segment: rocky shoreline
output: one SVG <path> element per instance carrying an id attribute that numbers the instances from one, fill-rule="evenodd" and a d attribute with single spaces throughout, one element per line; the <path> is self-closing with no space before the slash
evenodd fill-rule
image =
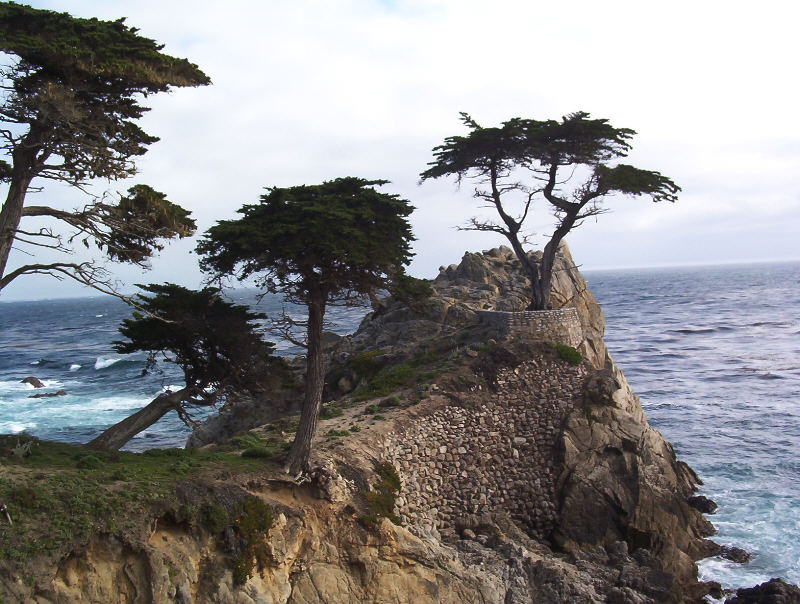
<path id="1" fill-rule="evenodd" d="M 696 560 L 717 554 L 745 563 L 746 551 L 721 547 L 708 539 L 715 530 L 702 513 L 713 513 L 713 502 L 696 494 L 699 478 L 648 423 L 638 399 L 604 347 L 602 313 L 564 245 L 554 272 L 554 306 L 574 309 L 580 324 L 579 359 L 566 355 L 526 322 L 503 329 L 481 318 L 481 311 L 518 311 L 525 307 L 525 285 L 514 256 L 505 247 L 465 256 L 460 264 L 442 268 L 431 298 L 414 309 L 387 299 L 347 338 L 328 338 L 326 406 L 315 446 L 311 480 L 300 485 L 287 480 L 276 463 L 265 463 L 259 472 L 216 471 L 180 481 L 172 504 L 153 509 L 136 534 L 97 534 L 52 561 L 31 588 L 19 574 L 7 573 L 0 595 L 26 602 L 137 602 L 302 603 L 320 602 L 585 603 L 636 604 L 668 602 L 703 602 L 707 596 L 732 602 L 800 602 L 800 590 L 778 581 L 736 594 L 722 592 L 719 584 L 698 582 Z M 234 577 L 235 540 L 205 528 L 186 511 L 216 506 L 230 514 L 246 496 L 268 503 L 273 517 L 262 566 L 243 583 Z M 291 438 L 280 418 L 295 411 L 296 397 L 277 392 L 270 406 L 261 401 L 238 401 L 194 433 L 191 445 L 211 450 L 243 431 L 284 442 Z M 381 481 L 387 463 L 396 471 L 399 486 L 388 509 L 376 512 L 369 494 Z"/>

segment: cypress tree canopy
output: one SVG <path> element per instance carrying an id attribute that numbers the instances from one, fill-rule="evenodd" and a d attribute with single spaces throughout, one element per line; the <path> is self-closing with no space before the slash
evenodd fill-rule
<path id="1" fill-rule="evenodd" d="M 40 167 L 36 175 L 79 182 L 92 177 L 121 178 L 133 173 L 134 168 L 127 158 L 145 153 L 145 146 L 159 139 L 147 134 L 133 122 L 146 111 L 137 97 L 168 90 L 171 86 L 196 86 L 210 84 L 210 79 L 191 62 L 161 53 L 163 45 L 138 34 L 138 29 L 125 26 L 124 19 L 109 21 L 77 18 L 65 13 L 36 9 L 12 2 L 0 3 L 0 51 L 13 57 L 16 61 L 4 71 L 4 99 L 1 116 L 5 123 L 30 125 L 29 142 L 41 147 L 39 157 L 43 160 L 52 155 L 62 157 L 64 162 Z"/>
<path id="2" fill-rule="evenodd" d="M 613 127 L 607 119 L 592 118 L 587 112 L 579 111 L 557 120 L 537 120 L 514 117 L 497 127 L 482 127 L 466 113 L 461 113 L 461 120 L 470 131 L 465 135 L 449 137 L 433 150 L 434 159 L 420 175 L 422 180 L 453 175 L 460 182 L 464 177 L 475 181 L 475 196 L 497 210 L 500 221 L 472 218 L 463 229 L 493 232 L 506 236 L 531 282 L 531 311 L 550 308 L 550 290 L 554 258 L 561 241 L 575 226 L 579 226 L 585 219 L 608 211 L 602 204 L 606 197 L 615 193 L 632 196 L 648 196 L 655 202 L 665 201 L 674 202 L 680 189 L 671 179 L 655 171 L 645 170 L 626 164 L 609 164 L 629 154 L 634 129 Z M 544 248 L 541 261 L 533 261 L 524 247 L 527 237 L 524 228 L 537 199 L 549 204 L 556 218 L 556 226 Z"/>
<path id="3" fill-rule="evenodd" d="M 209 398 L 230 390 L 240 391 L 257 389 L 259 382 L 268 380 L 269 374 L 264 368 L 278 360 L 271 356 L 274 349 L 272 343 L 264 341 L 254 326 L 255 322 L 266 319 L 264 314 L 251 312 L 246 306 L 233 304 L 224 300 L 219 289 L 211 287 L 198 291 L 168 283 L 137 286 L 149 295 L 138 294 L 138 306 L 149 314 L 134 312 L 133 317 L 124 320 L 119 330 L 126 340 L 114 342 L 116 351 L 126 354 L 142 351 L 151 354 L 151 363 L 162 357 L 178 365 L 183 371 L 187 388 L 191 388 L 193 397 Z M 205 390 L 210 384 L 214 386 L 213 394 Z"/>
<path id="4" fill-rule="evenodd" d="M 116 180 L 136 174 L 135 158 L 145 153 L 148 145 L 158 140 L 136 124 L 148 109 L 140 103 L 146 96 L 176 87 L 209 85 L 210 79 L 191 62 L 162 53 L 163 45 L 143 36 L 121 19 L 114 21 L 81 18 L 10 2 L 0 3 L 0 139 L 0 182 L 9 183 L 0 214 L 0 290 L 24 274 L 48 274 L 60 279 L 66 276 L 99 290 L 119 296 L 109 271 L 94 261 L 31 262 L 7 273 L 6 268 L 13 245 L 31 257 L 42 248 L 70 254 L 73 241 L 92 242 L 112 259 L 146 266 L 147 257 L 163 247 L 162 240 L 191 235 L 195 226 L 187 212 L 150 187 L 138 184 L 116 203 L 104 196 L 72 212 L 49 206 L 24 206 L 32 181 L 41 178 L 55 180 L 80 188 L 97 178 Z M 56 228 L 19 228 L 26 217 L 45 217 L 66 225 L 73 231 L 64 235 Z"/>
<path id="5" fill-rule="evenodd" d="M 243 216 L 239 219 L 221 221 L 209 230 L 196 249 L 204 257 L 200 266 L 216 275 L 236 275 L 242 279 L 252 276 L 268 291 L 282 294 L 299 303 L 307 302 L 309 287 L 322 293 L 325 300 L 348 299 L 353 292 L 366 293 L 371 289 L 385 286 L 390 275 L 402 272 L 402 266 L 411 259 L 410 242 L 414 239 L 407 218 L 414 209 L 407 200 L 374 189 L 387 181 L 346 177 L 320 184 L 268 189 L 258 204 L 243 206 L 238 212 Z"/>

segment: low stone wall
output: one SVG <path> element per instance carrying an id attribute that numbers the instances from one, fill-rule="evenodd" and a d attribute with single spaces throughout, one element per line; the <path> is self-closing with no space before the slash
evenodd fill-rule
<path id="1" fill-rule="evenodd" d="M 583 366 L 573 367 L 561 361 L 529 360 L 513 370 L 505 370 L 499 374 L 497 393 L 482 392 L 464 395 L 462 404 L 448 405 L 414 421 L 389 437 L 384 444 L 384 455 L 398 469 L 403 485 L 398 504 L 400 516 L 405 523 L 426 533 L 435 529 L 445 536 L 452 535 L 457 526 L 476 526 L 498 512 L 507 512 L 530 536 L 541 539 L 550 533 L 556 516 L 554 489 L 557 445 L 565 415 L 571 411 L 581 392 L 586 370 Z"/>
<path id="2" fill-rule="evenodd" d="M 481 310 L 477 311 L 481 321 L 496 330 L 503 336 L 517 335 L 538 341 L 551 341 L 569 345 L 576 348 L 583 342 L 582 326 L 576 309 L 568 307 L 555 310 L 510 312 Z"/>

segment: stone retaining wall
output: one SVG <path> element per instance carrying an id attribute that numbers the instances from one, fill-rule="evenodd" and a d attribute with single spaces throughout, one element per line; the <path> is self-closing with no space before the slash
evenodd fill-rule
<path id="1" fill-rule="evenodd" d="M 576 348 L 583 342 L 582 328 L 576 308 L 568 307 L 554 310 L 509 312 L 481 310 L 477 311 L 481 321 L 496 330 L 501 336 L 517 335 L 540 341 L 551 341 L 569 345 Z"/>
<path id="2" fill-rule="evenodd" d="M 580 396 L 586 371 L 583 366 L 573 367 L 561 361 L 529 360 L 513 370 L 505 370 L 499 374 L 496 393 L 483 392 L 464 395 L 463 403 L 445 406 L 392 434 L 384 443 L 384 455 L 398 469 L 403 485 L 398 504 L 400 516 L 409 526 L 427 532 L 436 529 L 445 537 L 453 534 L 456 526 L 476 526 L 496 512 L 505 511 L 532 537 L 542 539 L 550 533 L 556 514 L 554 498 L 555 458 L 563 420 Z"/>

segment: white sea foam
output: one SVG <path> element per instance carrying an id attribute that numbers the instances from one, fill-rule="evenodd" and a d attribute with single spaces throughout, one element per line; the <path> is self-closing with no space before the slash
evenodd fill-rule
<path id="1" fill-rule="evenodd" d="M 98 416 L 106 412 L 121 411 L 128 411 L 134 409 L 139 409 L 151 402 L 151 399 L 133 397 L 129 396 L 114 396 L 94 399 L 69 405 L 61 410 L 70 414 L 78 412 L 82 414 L 86 412 L 96 414 L 92 421 L 98 421 Z"/>
<path id="2" fill-rule="evenodd" d="M 94 366 L 95 370 L 98 370 L 107 368 L 123 359 L 119 357 L 103 357 L 101 356 L 96 359 Z"/>
<path id="3" fill-rule="evenodd" d="M 76 371 L 82 367 L 82 365 L 78 364 L 74 364 L 70 365 L 70 371 L 72 372 Z"/>
<path id="4" fill-rule="evenodd" d="M 9 380 L 7 381 L 0 381 L 0 392 L 4 393 L 25 392 L 31 390 L 35 390 L 34 386 L 28 383 L 22 383 L 21 380 Z M 42 380 L 43 385 L 46 387 L 50 387 L 54 385 L 61 385 L 57 380 Z"/>
<path id="5" fill-rule="evenodd" d="M 8 433 L 17 434 L 31 428 L 35 428 L 37 424 L 33 422 L 21 422 L 10 421 L 6 422 L 0 422 L 0 433 Z"/>

